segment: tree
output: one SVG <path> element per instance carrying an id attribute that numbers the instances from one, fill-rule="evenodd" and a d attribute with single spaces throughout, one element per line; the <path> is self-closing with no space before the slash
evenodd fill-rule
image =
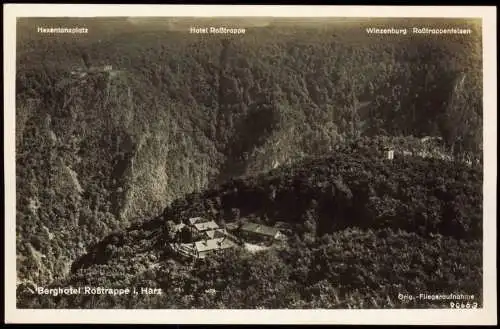
<path id="1" fill-rule="evenodd" d="M 238 208 L 232 208 L 231 211 L 231 216 L 234 221 L 238 221 L 240 218 L 240 209 Z"/>
<path id="2" fill-rule="evenodd" d="M 181 229 L 180 234 L 180 239 L 183 243 L 187 243 L 193 241 L 194 236 L 192 231 L 189 227 L 185 226 Z"/>
<path id="3" fill-rule="evenodd" d="M 171 220 L 167 220 L 165 224 L 165 233 L 167 238 L 167 242 L 169 242 L 174 241 L 177 233 L 176 231 L 176 227 L 175 223 Z"/>

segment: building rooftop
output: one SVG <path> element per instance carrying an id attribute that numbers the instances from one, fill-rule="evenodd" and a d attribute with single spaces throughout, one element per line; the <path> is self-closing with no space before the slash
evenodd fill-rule
<path id="1" fill-rule="evenodd" d="M 206 219 L 202 217 L 192 217 L 194 218 L 189 218 L 188 221 L 190 225 L 195 225 L 193 224 L 199 223 L 208 222 L 208 219 Z"/>
<path id="2" fill-rule="evenodd" d="M 280 230 L 274 227 L 267 226 L 260 224 L 248 222 L 248 223 L 243 224 L 241 228 L 242 231 L 251 232 L 262 235 L 271 236 L 269 237 L 274 237 L 277 235 L 276 234 L 280 232 Z"/>
<path id="3" fill-rule="evenodd" d="M 209 230 L 205 232 L 210 239 L 219 238 L 224 237 L 226 234 L 227 233 L 223 230 L 225 229 L 217 229 L 213 230 Z"/>
<path id="4" fill-rule="evenodd" d="M 215 250 L 222 250 L 234 247 L 235 243 L 223 237 L 222 238 L 218 238 L 205 240 L 196 241 L 195 244 L 195 248 L 196 248 L 198 252 L 203 252 Z"/>
<path id="5" fill-rule="evenodd" d="M 426 143 L 424 142 L 433 141 L 441 141 L 442 139 L 441 137 L 433 136 L 426 136 L 422 138 L 421 137 L 420 141 Z"/>
<path id="6" fill-rule="evenodd" d="M 231 230 L 236 230 L 238 227 L 239 226 L 237 222 L 230 222 L 232 223 L 227 223 L 226 225 L 226 229 Z"/>
<path id="7" fill-rule="evenodd" d="M 214 230 L 219 228 L 219 226 L 213 221 L 209 221 L 207 222 L 195 223 L 194 226 L 197 230 L 201 232 L 201 231 Z"/>

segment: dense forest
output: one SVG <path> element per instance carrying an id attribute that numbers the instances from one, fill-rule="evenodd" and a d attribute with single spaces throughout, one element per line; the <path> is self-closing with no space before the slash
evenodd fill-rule
<path id="1" fill-rule="evenodd" d="M 393 291 L 441 287 L 481 295 L 482 177 L 482 73 L 480 24 L 472 20 L 418 20 L 418 24 L 429 26 L 458 26 L 472 28 L 472 35 L 417 35 L 411 36 L 367 35 L 364 28 L 392 24 L 411 27 L 409 20 L 373 20 L 320 22 L 265 19 L 250 21 L 227 19 L 223 24 L 246 27 L 245 35 L 189 35 L 190 20 L 105 18 L 83 19 L 25 19 L 18 20 L 16 95 L 16 139 L 17 271 L 19 287 L 103 280 L 103 284 L 160 286 L 172 293 L 150 300 L 38 299 L 21 289 L 19 303 L 27 307 L 124 307 L 312 307 L 395 306 Z M 186 269 L 163 253 L 165 220 L 203 214 L 220 221 L 232 221 L 235 214 L 291 223 L 296 236 L 285 250 L 249 255 L 239 252 Z M 425 136 L 440 137 L 439 153 L 453 160 L 409 156 L 386 163 L 380 150 L 388 144 L 414 150 Z M 69 35 L 47 35 L 36 33 L 37 25 L 87 26 L 89 34 Z M 80 68 L 112 64 L 113 72 L 95 72 L 82 77 L 72 73 Z M 213 298 L 200 293 L 207 287 L 216 287 L 220 294 Z M 259 296 L 255 286 L 268 285 Z M 388 281 L 384 288 L 375 288 L 382 280 Z"/>

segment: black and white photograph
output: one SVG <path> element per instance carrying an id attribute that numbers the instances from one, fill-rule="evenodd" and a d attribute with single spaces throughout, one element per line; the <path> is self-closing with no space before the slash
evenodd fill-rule
<path id="1" fill-rule="evenodd" d="M 485 214 L 485 194 L 495 201 L 495 191 L 486 193 L 485 182 L 496 182 L 496 162 L 486 162 L 485 112 L 497 109 L 485 106 L 485 59 L 484 20 L 480 17 L 435 17 L 383 17 L 379 15 L 339 16 L 274 15 L 272 11 L 257 16 L 237 15 L 176 15 L 151 9 L 148 16 L 135 14 L 132 6 L 126 15 L 61 15 L 36 15 L 15 17 L 15 41 L 11 107 L 4 107 L 4 115 L 11 110 L 13 127 L 4 129 L 12 142 L 12 168 L 11 217 L 5 217 L 15 228 L 11 288 L 16 291 L 10 307 L 20 310 L 272 310 L 443 310 L 471 316 L 484 309 L 488 299 L 496 304 L 496 292 L 485 287 L 486 278 L 497 280 L 494 259 L 485 275 L 485 235 L 490 229 L 489 246 L 495 246 L 496 214 Z M 485 177 L 485 166 L 493 166 L 495 176 Z M 485 320 L 496 321 L 496 315 L 489 314 Z"/>

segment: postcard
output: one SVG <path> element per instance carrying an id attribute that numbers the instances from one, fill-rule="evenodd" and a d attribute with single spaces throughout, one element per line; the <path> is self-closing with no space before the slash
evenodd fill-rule
<path id="1" fill-rule="evenodd" d="M 4 16 L 5 91 L 4 124 L 5 191 L 6 319 L 9 323 L 333 324 L 496 324 L 496 15 L 492 7 L 251 6 L 124 5 L 6 5 Z"/>

